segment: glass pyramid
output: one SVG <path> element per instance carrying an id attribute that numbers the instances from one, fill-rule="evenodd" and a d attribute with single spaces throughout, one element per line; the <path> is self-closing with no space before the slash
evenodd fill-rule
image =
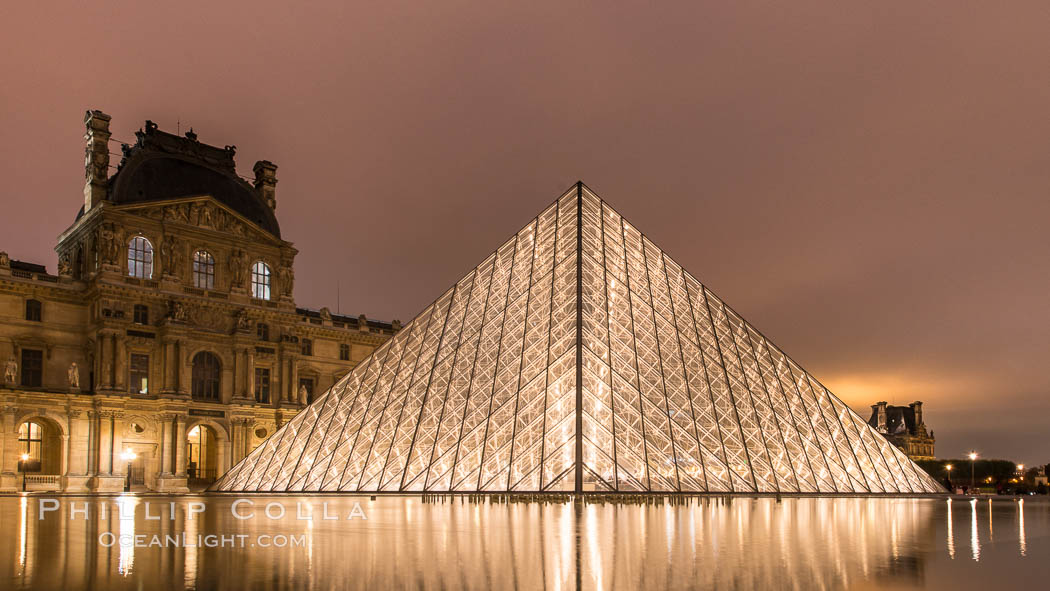
<path id="1" fill-rule="evenodd" d="M 275 433 L 211 487 L 221 491 L 633 491 L 747 493 L 940 493 L 942 487 L 791 359 L 580 182 L 484 260 L 344 378 Z"/>

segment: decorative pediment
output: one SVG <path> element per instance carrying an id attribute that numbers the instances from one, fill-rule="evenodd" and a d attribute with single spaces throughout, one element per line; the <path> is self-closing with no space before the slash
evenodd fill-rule
<path id="1" fill-rule="evenodd" d="M 249 240 L 276 243 L 281 242 L 236 212 L 208 196 L 200 196 L 156 203 L 120 205 L 116 206 L 116 210 L 142 216 L 169 224 L 178 224 L 220 232 L 235 237 Z"/>

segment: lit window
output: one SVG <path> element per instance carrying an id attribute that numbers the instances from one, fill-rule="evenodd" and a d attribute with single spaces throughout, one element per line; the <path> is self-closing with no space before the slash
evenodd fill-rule
<path id="1" fill-rule="evenodd" d="M 131 354 L 129 366 L 130 377 L 129 382 L 131 392 L 139 394 L 148 394 L 149 356 L 144 354 Z"/>
<path id="2" fill-rule="evenodd" d="M 269 368 L 257 368 L 255 370 L 255 401 L 261 403 L 269 403 L 270 399 L 270 372 Z"/>
<path id="3" fill-rule="evenodd" d="M 149 309 L 147 305 L 141 304 L 137 304 L 133 306 L 133 322 L 137 324 L 148 325 L 149 323 Z"/>
<path id="4" fill-rule="evenodd" d="M 312 339 L 303 338 L 301 341 L 301 354 L 305 356 L 313 356 Z"/>
<path id="5" fill-rule="evenodd" d="M 131 239 L 128 248 L 128 274 L 133 277 L 142 278 L 151 278 L 153 267 L 153 248 L 150 242 L 144 236 L 137 236 Z"/>
<path id="6" fill-rule="evenodd" d="M 210 290 L 214 288 L 215 263 L 211 254 L 202 250 L 197 250 L 193 256 L 193 283 L 195 288 Z"/>
<path id="7" fill-rule="evenodd" d="M 42 387 L 43 362 L 43 352 L 40 350 L 26 349 L 22 349 L 21 356 L 21 385 L 25 387 Z"/>
<path id="8" fill-rule="evenodd" d="M 269 266 L 262 261 L 258 261 L 252 266 L 251 275 L 252 297 L 257 299 L 270 300 L 271 282 L 271 272 Z"/>
<path id="9" fill-rule="evenodd" d="M 221 366 L 219 359 L 213 354 L 208 352 L 199 352 L 193 358 L 192 364 L 191 391 L 192 398 L 198 400 L 204 400 L 219 401 Z"/>
<path id="10" fill-rule="evenodd" d="M 33 299 L 28 299 L 25 304 L 25 320 L 39 322 L 42 320 L 42 305 L 40 301 Z"/>
<path id="11" fill-rule="evenodd" d="M 18 431 L 19 449 L 19 471 L 24 472 L 40 472 L 42 463 L 43 429 L 40 424 L 33 422 L 26 422 L 21 425 Z M 28 456 L 28 459 L 20 459 L 24 456 Z"/>
<path id="12" fill-rule="evenodd" d="M 340 360 L 345 361 L 350 361 L 350 352 L 351 352 L 349 344 L 340 344 L 339 354 Z"/>

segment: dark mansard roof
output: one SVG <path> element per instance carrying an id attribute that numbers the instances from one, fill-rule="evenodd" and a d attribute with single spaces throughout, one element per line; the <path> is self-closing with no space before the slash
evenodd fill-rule
<path id="1" fill-rule="evenodd" d="M 109 180 L 108 200 L 116 204 L 156 202 L 203 195 L 208 195 L 240 214 L 274 236 L 280 239 L 280 228 L 273 210 L 268 207 L 249 183 L 237 175 L 234 160 L 235 146 L 220 148 L 199 142 L 192 130 L 182 137 L 161 131 L 152 122 L 147 121 L 145 130 L 136 131 L 137 143 L 132 146 L 123 145 L 124 154 L 117 172 Z"/>

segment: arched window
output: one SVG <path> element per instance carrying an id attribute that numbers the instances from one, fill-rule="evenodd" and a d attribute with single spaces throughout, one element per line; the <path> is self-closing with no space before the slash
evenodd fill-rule
<path id="1" fill-rule="evenodd" d="M 153 248 L 150 242 L 144 236 L 136 236 L 129 241 L 128 252 L 128 276 L 148 279 L 152 277 L 153 265 Z"/>
<path id="2" fill-rule="evenodd" d="M 203 250 L 197 250 L 193 256 L 193 283 L 195 288 L 210 290 L 214 288 L 215 263 L 211 254 Z"/>
<path id="3" fill-rule="evenodd" d="M 221 367 L 219 359 L 213 354 L 209 352 L 199 352 L 193 357 L 192 366 L 192 398 L 198 400 L 218 401 L 220 397 Z"/>
<path id="4" fill-rule="evenodd" d="M 271 289 L 271 272 L 269 266 L 262 261 L 258 261 L 253 264 L 251 272 L 251 277 L 252 297 L 258 299 L 269 300 Z"/>

